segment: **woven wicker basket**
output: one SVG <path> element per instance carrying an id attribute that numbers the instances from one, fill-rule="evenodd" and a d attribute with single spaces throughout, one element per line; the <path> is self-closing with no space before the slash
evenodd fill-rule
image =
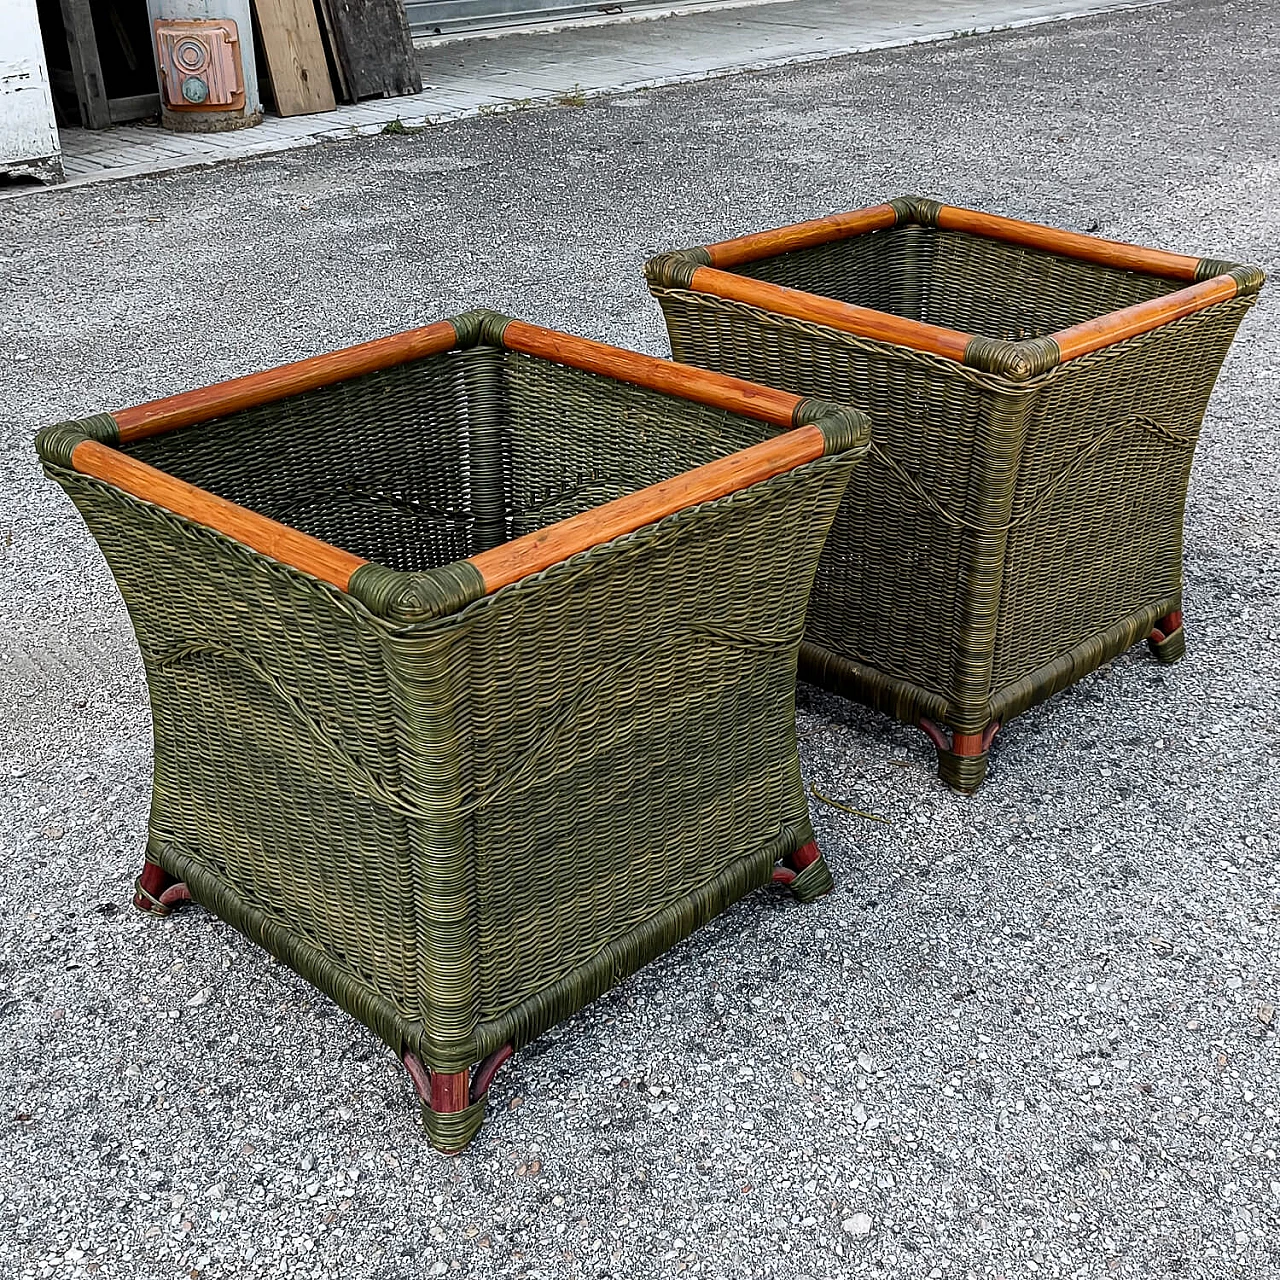
<path id="1" fill-rule="evenodd" d="M 873 417 L 873 454 L 852 481 L 820 564 L 801 656 L 801 675 L 925 728 L 938 748 L 941 776 L 958 790 L 974 790 L 985 777 L 989 747 L 999 725 L 1147 636 L 1163 662 L 1181 657 L 1182 522 L 1190 465 L 1202 417 L 1223 357 L 1264 278 L 1256 269 L 1131 246 L 905 197 L 876 207 L 655 258 L 645 268 L 678 360 L 790 390 L 860 404 Z"/>
<path id="2" fill-rule="evenodd" d="M 594 998 L 754 888 L 777 879 L 805 899 L 831 887 L 808 821 L 794 733 L 794 679 L 805 605 L 823 540 L 868 434 L 862 414 L 474 312 L 460 319 L 124 412 L 46 428 L 37 441 L 47 471 L 69 492 L 105 554 L 130 611 L 147 672 L 154 718 L 155 772 L 149 847 L 136 903 L 160 913 L 189 895 L 263 945 L 371 1027 L 407 1062 L 435 1145 L 456 1151 L 478 1132 L 491 1074 L 510 1052 Z"/>

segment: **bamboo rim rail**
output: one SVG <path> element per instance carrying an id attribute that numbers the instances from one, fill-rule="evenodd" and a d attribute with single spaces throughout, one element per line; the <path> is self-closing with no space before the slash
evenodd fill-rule
<path id="1" fill-rule="evenodd" d="M 123 444 L 292 396 L 445 351 L 459 345 L 459 335 L 452 321 L 441 322 L 117 411 L 113 415 Z M 502 343 L 509 349 L 550 359 L 589 372 L 594 372 L 785 427 L 792 426 L 792 416 L 801 398 L 742 380 L 689 367 L 518 321 L 509 321 L 502 335 Z"/>
<path id="2" fill-rule="evenodd" d="M 1052 334 L 1064 362 L 1197 312 L 1215 303 L 1233 298 L 1238 290 L 1238 282 L 1231 275 L 1220 275 L 1162 297 L 1132 305 L 1095 320 L 1090 320 Z"/>
<path id="3" fill-rule="evenodd" d="M 823 456 L 826 441 L 818 427 L 806 426 L 691 470 L 675 478 L 652 485 L 469 558 L 483 577 L 487 594 L 540 571 L 588 548 L 624 535 L 694 505 L 722 497 Z"/>
<path id="4" fill-rule="evenodd" d="M 707 246 L 711 267 L 722 268 L 732 266 L 781 253 L 812 247 L 872 231 L 892 227 L 898 222 L 898 214 L 892 205 L 886 203 L 860 210 L 828 216 L 787 227 L 755 233 Z"/>
<path id="5" fill-rule="evenodd" d="M 120 442 L 125 444 L 248 408 L 252 408 L 353 377 L 386 369 L 409 361 L 447 350 L 457 344 L 457 332 L 447 320 L 260 372 L 114 412 Z"/>
<path id="6" fill-rule="evenodd" d="M 794 425 L 803 398 L 743 380 L 665 361 L 515 320 L 504 323 L 500 341 L 507 348 L 759 420 L 784 429 L 780 435 L 467 558 L 483 579 L 487 595 L 588 549 L 657 522 L 688 507 L 723 497 L 823 456 L 827 442 L 819 427 Z M 460 340 L 453 322 L 444 322 L 144 404 L 113 415 L 122 445 L 454 348 Z M 249 548 L 346 591 L 354 572 L 370 562 L 170 475 L 97 440 L 84 439 L 70 453 L 74 469 L 237 540 Z"/>
<path id="7" fill-rule="evenodd" d="M 1112 268 L 1189 282 L 1183 289 L 1047 335 L 1057 348 L 1059 364 L 1146 332 L 1235 296 L 1241 288 L 1239 278 L 1226 272 L 1201 280 L 1206 260 L 908 197 L 874 206 L 715 243 L 694 252 L 706 263 L 693 269 L 688 288 L 859 336 L 889 342 L 964 363 L 969 346 L 982 336 L 928 324 L 733 273 L 722 269 L 910 223 L 995 239 Z"/>
<path id="8" fill-rule="evenodd" d="M 795 289 L 707 267 L 699 267 L 693 272 L 691 287 L 695 290 L 751 305 L 796 319 L 820 324 L 856 335 L 905 346 L 961 361 L 974 335 L 901 317 Z"/>
<path id="9" fill-rule="evenodd" d="M 954 230 L 1001 240 L 1110 267 L 1194 282 L 1200 258 L 1103 238 L 953 206 L 942 205 L 937 212 L 935 224 L 941 230 Z"/>
<path id="10" fill-rule="evenodd" d="M 507 324 L 502 335 L 503 345 L 510 349 L 690 400 L 783 427 L 791 427 L 801 397 L 740 379 L 613 347 L 575 336 L 514 320 Z"/>
<path id="11" fill-rule="evenodd" d="M 190 484 L 97 441 L 85 439 L 72 450 L 72 463 L 76 470 L 194 522 L 222 533 L 257 551 L 345 591 L 353 573 L 368 562 L 327 543 Z"/>
<path id="12" fill-rule="evenodd" d="M 994 238 L 1111 267 L 1190 281 L 1195 280 L 1200 258 L 1079 233 L 956 206 L 936 205 L 928 223 L 944 230 L 953 230 Z M 915 208 L 928 202 L 909 197 L 858 210 L 840 213 L 705 246 L 712 267 L 734 265 L 781 253 L 790 252 L 909 222 L 925 222 Z"/>

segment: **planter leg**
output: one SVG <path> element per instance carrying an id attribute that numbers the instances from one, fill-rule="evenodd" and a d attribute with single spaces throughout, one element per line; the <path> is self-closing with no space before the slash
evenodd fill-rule
<path id="1" fill-rule="evenodd" d="M 1185 633 L 1181 611 L 1175 611 L 1157 620 L 1148 638 L 1148 648 L 1160 663 L 1168 665 L 1178 661 L 1184 656 L 1186 647 Z"/>
<path id="2" fill-rule="evenodd" d="M 979 733 L 952 732 L 949 740 L 945 728 L 930 720 L 922 718 L 919 724 L 937 748 L 939 778 L 953 789 L 964 794 L 971 794 L 979 788 L 986 777 L 990 746 L 1000 728 L 1000 722 L 993 722 Z"/>
<path id="3" fill-rule="evenodd" d="M 832 891 L 833 883 L 829 870 L 815 841 L 811 840 L 780 863 L 773 873 L 773 882 L 786 885 L 797 900 L 805 903 L 813 901 Z"/>
<path id="4" fill-rule="evenodd" d="M 463 1150 L 479 1132 L 484 1118 L 488 1089 L 497 1070 L 513 1054 L 509 1044 L 496 1051 L 478 1065 L 473 1079 L 470 1071 L 446 1073 L 429 1071 L 413 1053 L 405 1053 L 404 1063 L 419 1096 L 423 1122 L 433 1147 L 447 1154 L 455 1154 Z"/>
<path id="5" fill-rule="evenodd" d="M 160 917 L 168 916 L 176 905 L 192 900 L 185 884 L 172 877 L 157 863 L 147 857 L 141 873 L 135 881 L 135 892 L 132 904 L 142 912 Z"/>

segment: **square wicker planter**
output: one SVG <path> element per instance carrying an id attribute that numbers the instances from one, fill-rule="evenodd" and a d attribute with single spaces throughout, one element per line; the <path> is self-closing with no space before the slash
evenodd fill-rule
<path id="1" fill-rule="evenodd" d="M 808 821 L 794 734 L 794 681 L 804 610 L 824 536 L 868 436 L 863 415 L 478 312 L 455 320 L 160 402 L 44 429 L 37 443 L 47 471 L 72 497 L 106 556 L 129 609 L 145 664 L 154 719 L 155 769 L 149 847 L 135 902 L 158 913 L 191 896 L 261 944 L 371 1027 L 410 1067 L 434 1144 L 456 1151 L 478 1132 L 492 1071 L 516 1048 L 578 1009 L 754 888 L 778 880 L 803 900 L 830 888 Z"/>
<path id="2" fill-rule="evenodd" d="M 1127 245 L 905 197 L 879 206 L 654 258 L 645 273 L 665 314 L 675 359 L 788 390 L 857 403 L 873 418 L 872 455 L 851 482 L 820 564 L 801 655 L 801 674 L 925 729 L 938 747 L 941 776 L 959 790 L 975 790 L 985 776 L 989 746 L 1000 724 L 1080 678 L 1146 635 L 1162 662 L 1181 657 L 1182 521 L 1191 461 L 1203 413 L 1228 346 L 1264 279 L 1257 269 Z"/>

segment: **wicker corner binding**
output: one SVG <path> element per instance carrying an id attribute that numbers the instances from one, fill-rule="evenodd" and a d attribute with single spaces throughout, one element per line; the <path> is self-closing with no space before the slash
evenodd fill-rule
<path id="1" fill-rule="evenodd" d="M 1209 395 L 1236 329 L 1264 280 L 1257 269 L 1133 246 L 909 197 L 861 210 L 660 256 L 647 263 L 646 277 L 664 312 L 676 360 L 789 390 L 857 403 L 873 417 L 873 453 L 850 484 L 819 567 L 801 657 L 801 675 L 924 728 L 938 748 L 940 774 L 955 789 L 972 792 L 984 780 L 991 743 L 1001 723 L 1071 684 L 1146 635 L 1157 658 L 1168 663 L 1182 656 L 1182 522 L 1192 455 Z"/>
<path id="2" fill-rule="evenodd" d="M 160 915 L 191 896 L 283 960 L 374 1030 L 408 1066 L 433 1144 L 457 1151 L 478 1132 L 492 1075 L 505 1058 L 758 886 L 777 880 L 805 900 L 831 887 L 813 842 L 799 771 L 792 700 L 804 610 L 823 539 L 868 435 L 860 413 L 588 342 L 485 312 L 117 413 L 46 428 L 37 441 L 47 471 L 69 492 L 108 559 L 130 612 L 146 668 L 154 720 L 155 771 L 148 852 L 134 901 Z"/>

